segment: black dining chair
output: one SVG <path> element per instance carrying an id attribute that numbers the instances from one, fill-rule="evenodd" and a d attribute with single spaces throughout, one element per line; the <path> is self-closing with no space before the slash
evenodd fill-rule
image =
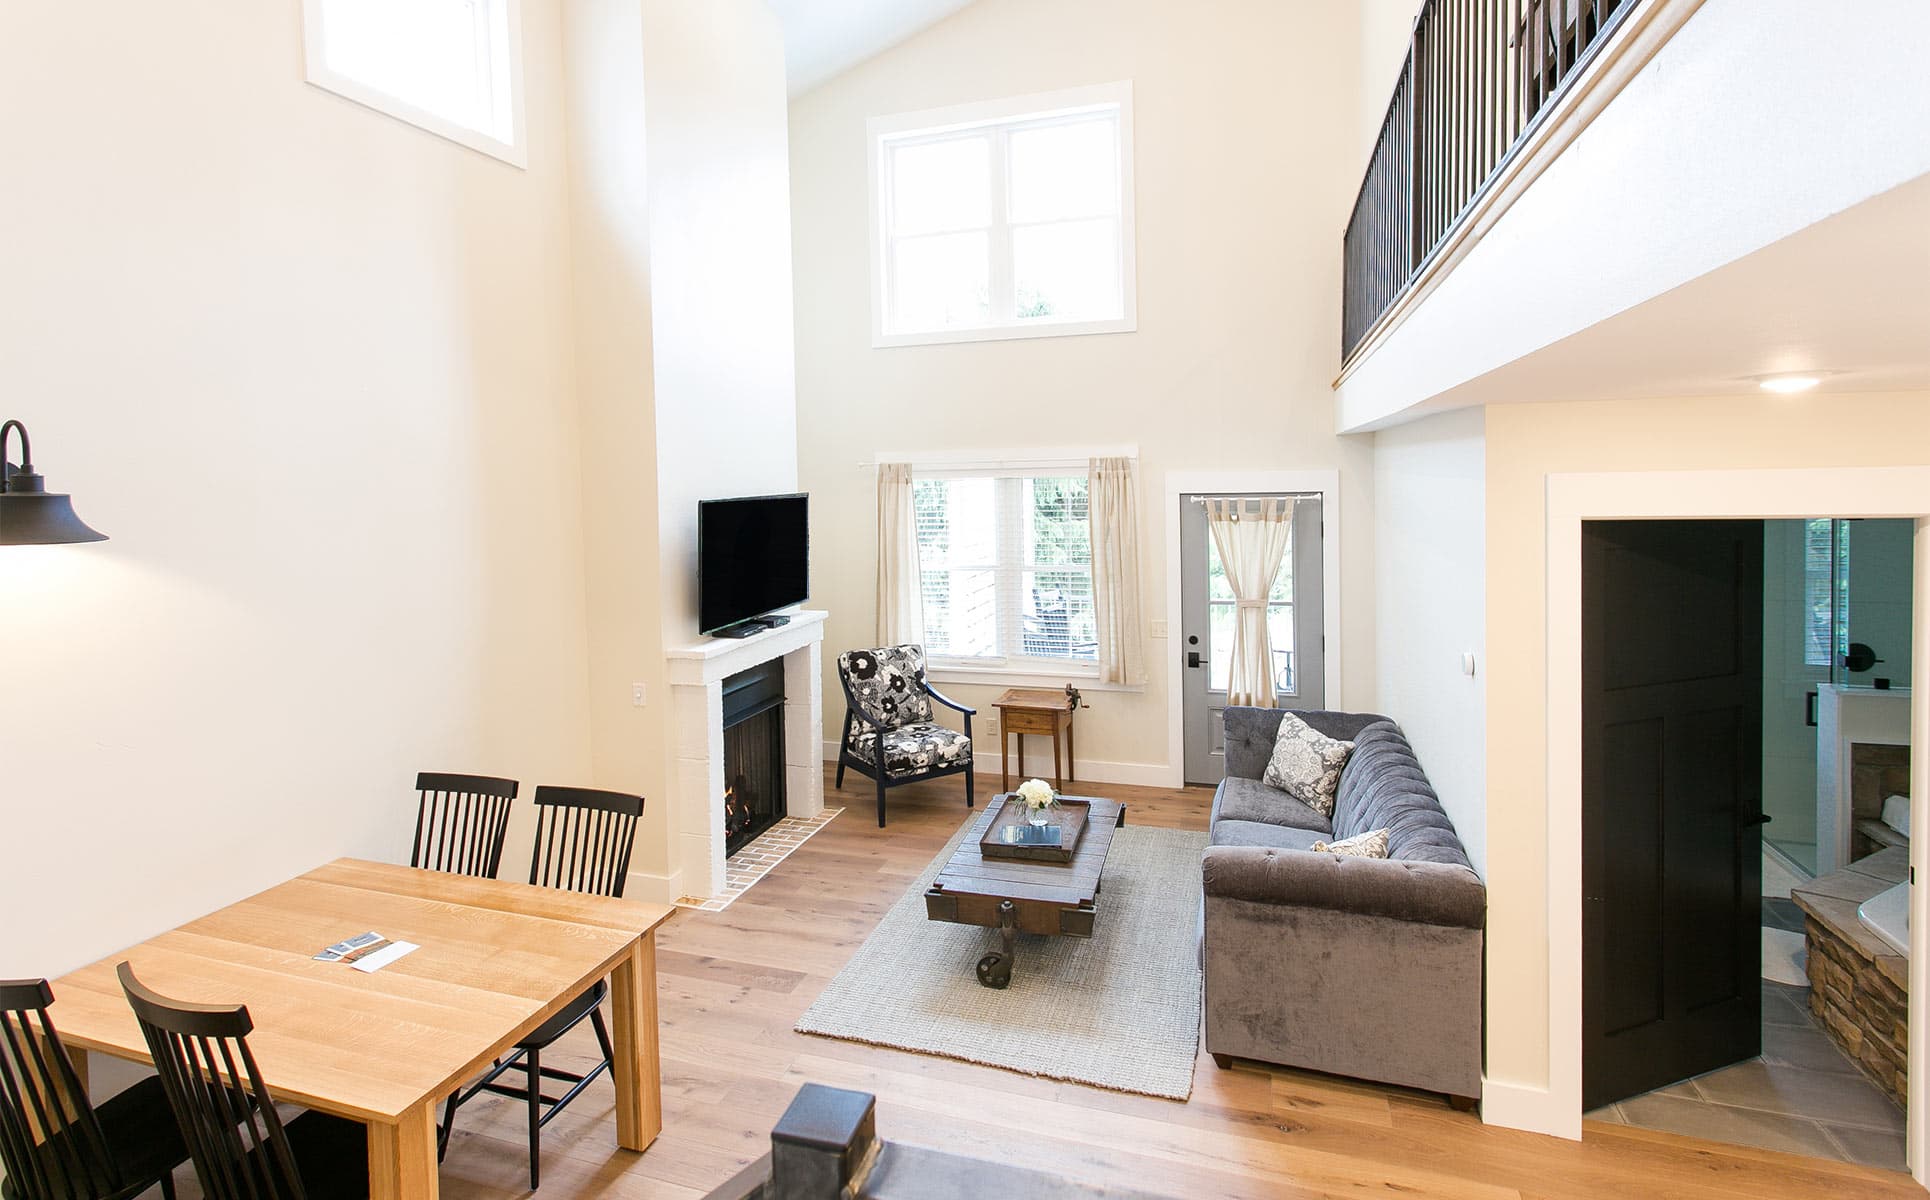
<path id="1" fill-rule="evenodd" d="M 47 980 L 0 981 L 0 1170 L 0 1196 L 8 1200 L 115 1200 L 139 1195 L 158 1184 L 166 1200 L 175 1197 L 172 1172 L 189 1157 L 159 1079 L 145 1079 L 94 1108 L 48 1013 L 54 997 Z"/>
<path id="2" fill-rule="evenodd" d="M 524 1100 L 527 1105 L 531 1189 L 540 1186 L 540 1130 L 596 1077 L 611 1068 L 615 1052 L 599 1006 L 608 994 L 607 980 L 599 980 L 520 1042 L 509 1056 L 495 1064 L 478 1082 L 450 1097 L 439 1133 L 439 1158 L 446 1153 L 457 1109 L 484 1091 Z M 637 822 L 644 808 L 642 796 L 580 788 L 539 786 L 535 793 L 538 821 L 529 877 L 530 884 L 622 898 Z M 587 1017 L 601 1049 L 602 1059 L 584 1075 L 541 1065 L 541 1053 Z M 551 1098 L 541 1092 L 544 1079 L 571 1085 L 560 1097 Z M 497 1082 L 499 1076 L 513 1068 L 523 1072 L 521 1087 Z"/>
<path id="3" fill-rule="evenodd" d="M 168 999 L 141 984 L 126 961 L 117 966 L 118 977 L 149 1048 L 159 1078 L 206 1197 L 211 1200 L 362 1200 L 369 1196 L 366 1127 L 360 1123 L 312 1111 L 283 1124 L 246 1039 L 254 1027 L 246 1006 L 195 1004 Z"/>
<path id="4" fill-rule="evenodd" d="M 490 878 L 498 874 L 509 816 L 519 789 L 518 781 L 488 776 L 425 772 L 418 774 L 416 784 L 420 797 L 410 863 L 411 867 Z"/>

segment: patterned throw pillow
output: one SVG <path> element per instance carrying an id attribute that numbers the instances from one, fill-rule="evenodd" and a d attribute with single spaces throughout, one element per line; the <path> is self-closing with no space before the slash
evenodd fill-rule
<path id="1" fill-rule="evenodd" d="M 1325 852 L 1343 856 L 1354 856 L 1386 859 L 1389 855 L 1389 829 L 1380 829 L 1335 842 L 1315 842 L 1309 849 L 1318 852 Z"/>
<path id="2" fill-rule="evenodd" d="M 1336 793 L 1342 769 L 1353 748 L 1353 742 L 1328 738 L 1291 713 L 1285 713 L 1280 724 L 1272 756 L 1263 774 L 1263 782 L 1285 791 L 1327 818 L 1334 813 Z"/>

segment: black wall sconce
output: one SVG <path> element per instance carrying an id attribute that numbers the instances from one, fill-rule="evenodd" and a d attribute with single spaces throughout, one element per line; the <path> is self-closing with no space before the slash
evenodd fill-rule
<path id="1" fill-rule="evenodd" d="M 0 426 L 0 545 L 66 544 L 105 541 L 107 536 L 86 525 L 75 513 L 69 495 L 45 492 L 45 481 L 34 469 L 27 430 L 21 422 L 10 419 Z M 7 458 L 7 446 L 16 432 L 20 441 L 21 461 L 17 467 Z"/>

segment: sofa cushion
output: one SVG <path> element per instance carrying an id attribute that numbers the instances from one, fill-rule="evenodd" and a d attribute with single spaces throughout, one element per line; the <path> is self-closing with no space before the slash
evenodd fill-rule
<path id="1" fill-rule="evenodd" d="M 1343 839 L 1380 829 L 1388 830 L 1390 858 L 1471 867 L 1461 843 L 1409 743 L 1394 721 L 1383 719 L 1361 729 L 1354 739 L 1355 747 L 1341 776 L 1333 822 L 1334 838 Z"/>
<path id="2" fill-rule="evenodd" d="M 1284 850 L 1310 850 L 1313 844 L 1326 836 L 1320 831 L 1294 828 L 1265 822 L 1234 820 L 1222 820 L 1213 824 L 1209 840 L 1210 846 L 1237 846 Z"/>
<path id="3" fill-rule="evenodd" d="M 1226 820 L 1260 822 L 1328 834 L 1333 831 L 1330 820 L 1285 792 L 1256 780 L 1229 776 L 1220 785 L 1215 801 L 1213 816 L 1215 822 Z"/>
<path id="4" fill-rule="evenodd" d="M 1350 713 L 1321 710 L 1291 710 L 1228 706 L 1223 713 L 1225 775 L 1257 780 L 1261 778 L 1274 749 L 1278 726 L 1288 710 L 1325 736 L 1352 741 L 1360 728 L 1389 719 L 1379 714 Z"/>
<path id="5" fill-rule="evenodd" d="M 885 731 L 885 764 L 887 773 L 892 776 L 920 774 L 935 769 L 961 765 L 972 753 L 972 741 L 962 733 L 931 722 L 921 722 Z M 846 745 L 850 755 L 870 767 L 876 763 L 878 730 L 859 724 Z"/>
<path id="6" fill-rule="evenodd" d="M 1331 817 L 1334 807 L 1334 799 L 1341 773 L 1353 746 L 1351 741 L 1332 738 L 1320 732 L 1292 713 L 1286 713 L 1277 728 L 1275 747 L 1262 776 L 1264 784 L 1282 789 L 1324 816 Z"/>

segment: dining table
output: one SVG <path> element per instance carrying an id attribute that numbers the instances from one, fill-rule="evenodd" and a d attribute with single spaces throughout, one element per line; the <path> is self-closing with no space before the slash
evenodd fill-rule
<path id="1" fill-rule="evenodd" d="M 54 1024 L 83 1071 L 89 1053 L 150 1064 L 149 1050 L 115 975 L 124 960 L 145 985 L 174 1000 L 247 1006 L 255 1027 L 248 1040 L 274 1099 L 366 1124 L 372 1200 L 433 1198 L 438 1194 L 437 1115 L 439 1105 L 575 997 L 607 976 L 610 983 L 617 1146 L 644 1151 L 662 1129 L 654 933 L 675 909 L 666 905 L 345 858 L 321 866 L 54 980 Z M 325 948 L 368 931 L 419 947 L 372 972 L 315 957 Z"/>

